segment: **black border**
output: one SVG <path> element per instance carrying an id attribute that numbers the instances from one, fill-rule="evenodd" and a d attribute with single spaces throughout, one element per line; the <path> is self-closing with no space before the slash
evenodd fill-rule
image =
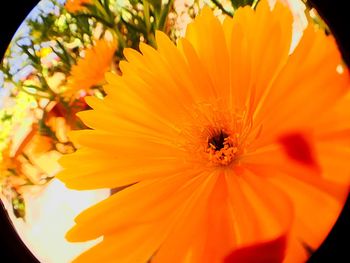
<path id="1" fill-rule="evenodd" d="M 1 201 L 0 202 L 0 262 L 3 263 L 40 263 L 39 262 L 22 241 L 15 230 Z M 1 8 L 0 21 L 0 61 L 2 61 L 4 54 L 16 31 L 32 9 L 35 7 L 39 0 L 11 0 L 6 2 L 6 7 L 5 5 Z"/>
<path id="2" fill-rule="evenodd" d="M 342 211 L 336 223 L 329 234 L 326 239 L 316 252 L 309 259 L 308 263 L 329 262 L 350 262 L 350 195 L 349 195 Z M 318 12 L 326 22 L 330 28 L 336 39 L 344 60 L 350 69 L 350 34 L 349 11 L 348 6 L 344 0 L 310 0 L 312 6 L 316 8 Z"/>
<path id="3" fill-rule="evenodd" d="M 325 241 L 317 251 L 309 259 L 308 263 L 331 262 L 350 262 L 350 198 L 348 198 L 340 217 Z M 349 19 L 350 13 L 345 0 L 311 0 L 312 5 L 315 7 L 326 21 L 336 38 L 346 63 L 350 66 L 350 28 Z M 2 204 L 0 204 L 0 262 L 35 263 L 38 262 L 32 254 L 26 247 L 18 236 L 13 227 Z M 0 18 L 0 58 L 2 58 L 4 53 L 14 34 L 19 26 L 31 10 L 40 1 L 36 0 L 5 1 L 7 7 L 3 6 Z M 8 13 L 5 16 L 4 12 Z"/>

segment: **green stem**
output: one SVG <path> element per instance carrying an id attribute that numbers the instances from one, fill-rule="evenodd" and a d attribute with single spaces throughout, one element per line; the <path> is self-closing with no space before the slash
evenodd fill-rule
<path id="1" fill-rule="evenodd" d="M 153 33 L 152 28 L 150 21 L 150 8 L 149 4 L 147 0 L 143 0 L 144 14 L 145 23 L 146 27 L 147 35 L 146 35 L 148 43 L 152 45 L 154 47 L 156 47 L 156 43 L 154 35 L 154 31 Z"/>
<path id="2" fill-rule="evenodd" d="M 149 4 L 147 0 L 143 0 L 144 14 L 146 27 L 147 29 L 147 31 L 149 31 L 151 26 L 150 25 L 150 15 Z"/>
<path id="3" fill-rule="evenodd" d="M 233 14 L 224 8 L 221 3 L 217 0 L 212 0 L 213 3 L 225 14 L 231 17 L 233 17 Z"/>
<path id="4" fill-rule="evenodd" d="M 90 18 L 94 18 L 99 22 L 100 22 L 115 32 L 118 38 L 120 46 L 120 48 L 124 48 L 126 45 L 126 43 L 121 32 L 119 30 L 117 26 L 117 25 L 114 24 L 114 21 L 113 23 L 106 20 L 102 17 L 99 16 L 95 14 L 78 14 L 77 16 L 87 17 Z"/>
<path id="5" fill-rule="evenodd" d="M 102 17 L 98 15 L 94 14 L 78 14 L 77 16 L 83 17 L 94 18 L 98 21 L 105 25 L 106 26 L 113 29 L 114 27 L 114 23 L 112 23 L 106 20 Z"/>
<path id="6" fill-rule="evenodd" d="M 113 16 L 111 11 L 109 7 L 109 0 L 104 0 L 103 5 L 105 10 L 109 17 L 113 19 Z"/>
<path id="7" fill-rule="evenodd" d="M 157 29 L 159 29 L 163 31 L 165 31 L 166 27 L 166 23 L 167 19 L 170 9 L 174 2 L 174 0 L 169 0 L 168 4 L 163 8 L 161 14 L 160 18 L 158 22 Z"/>
<path id="8" fill-rule="evenodd" d="M 114 29 L 113 27 L 113 30 L 117 36 L 117 38 L 119 42 L 119 48 L 124 49 L 122 48 L 126 47 L 126 42 L 123 35 L 117 27 L 117 25 Z"/>
<path id="9" fill-rule="evenodd" d="M 254 10 L 259 2 L 259 0 L 254 0 L 254 1 L 251 6 Z"/>
<path id="10" fill-rule="evenodd" d="M 72 64 L 71 58 L 68 53 L 66 49 L 62 43 L 57 39 L 56 38 L 56 42 L 63 52 L 63 55 L 65 59 L 64 59 L 68 67 L 69 70 L 71 68 L 71 64 Z"/>
<path id="11" fill-rule="evenodd" d="M 111 20 L 107 22 L 112 23 L 111 21 L 112 19 L 110 12 L 109 13 L 106 9 L 106 5 L 102 4 L 103 3 L 99 0 L 94 2 L 96 3 L 95 5 L 98 11 L 101 13 L 102 17 L 108 17 L 108 20 Z"/>
<path id="12" fill-rule="evenodd" d="M 47 99 L 52 100 L 52 97 L 48 96 L 47 94 L 43 95 L 41 95 L 37 93 L 32 93 L 28 91 L 23 87 L 25 86 L 18 86 L 19 90 L 29 95 L 36 97 Z"/>

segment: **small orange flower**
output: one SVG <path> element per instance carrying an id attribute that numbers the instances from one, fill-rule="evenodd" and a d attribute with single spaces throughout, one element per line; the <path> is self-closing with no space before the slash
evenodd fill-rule
<path id="1" fill-rule="evenodd" d="M 67 11 L 71 13 L 75 13 L 83 10 L 84 8 L 84 4 L 91 4 L 92 2 L 92 0 L 67 0 L 65 4 L 65 7 Z"/>
<path id="2" fill-rule="evenodd" d="M 38 134 L 36 134 L 30 143 L 30 150 L 31 154 L 35 155 L 39 155 L 44 154 L 53 149 L 53 145 L 52 138 Z"/>
<path id="3" fill-rule="evenodd" d="M 94 86 L 103 84 L 104 80 L 104 76 L 107 71 L 110 70 L 113 59 L 113 57 L 117 47 L 117 41 L 108 41 L 104 39 L 99 39 L 92 48 L 87 49 L 84 57 L 77 60 L 77 64 L 72 67 L 70 74 L 67 81 L 67 88 L 66 95 L 70 96 L 82 90 L 87 92 Z"/>
<path id="4" fill-rule="evenodd" d="M 9 143 L 9 144 L 6 148 L 2 150 L 2 152 L 0 156 L 0 181 L 5 178 L 8 173 L 9 170 L 16 171 L 21 171 L 21 165 L 17 158 L 17 156 L 11 156 L 11 151 L 12 143 Z"/>
<path id="5" fill-rule="evenodd" d="M 61 162 L 64 169 L 58 176 L 68 187 L 80 190 L 129 186 L 80 214 L 76 219 L 76 224 L 66 236 L 69 241 L 84 241 L 103 236 L 103 241 L 78 257 L 75 262 L 196 263 L 247 262 L 304 262 L 307 256 L 304 244 L 316 249 L 330 230 L 341 210 L 349 190 L 350 127 L 349 86 L 349 73 L 341 64 L 341 57 L 333 38 L 309 25 L 296 48 L 291 51 L 292 19 L 289 9 L 278 3 L 272 11 L 266 1 L 261 1 L 255 11 L 249 7 L 238 9 L 232 19 L 227 17 L 222 25 L 207 7 L 187 29 L 186 36 L 175 45 L 161 31 L 156 34 L 157 50 L 145 44 L 140 44 L 141 53 L 127 48 L 124 53 L 127 60 L 120 63 L 122 77 L 112 73 L 106 75 L 108 84 L 104 86 L 107 96 L 102 100 L 92 97 L 86 99 L 92 110 L 79 113 L 80 118 L 92 129 L 79 131 L 72 134 L 81 147 L 76 153 L 62 157 Z"/>

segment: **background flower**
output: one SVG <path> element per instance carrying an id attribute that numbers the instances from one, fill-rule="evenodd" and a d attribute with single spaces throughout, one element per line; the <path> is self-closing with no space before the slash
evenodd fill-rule
<path id="1" fill-rule="evenodd" d="M 94 86 L 103 84 L 104 78 L 104 74 L 111 69 L 111 67 L 113 60 L 114 54 L 117 48 L 117 44 L 116 41 L 110 41 L 103 39 L 99 39 L 101 40 L 97 40 L 94 46 L 86 50 L 85 54 L 83 58 L 78 59 L 77 64 L 72 67 L 70 74 L 67 81 L 67 89 L 66 94 L 69 95 L 75 94 L 79 91 L 89 92 L 92 87 Z"/>
<path id="2" fill-rule="evenodd" d="M 65 6 L 68 12 L 74 13 L 80 11 L 82 11 L 84 8 L 84 4 L 91 4 L 93 0 L 67 0 Z"/>

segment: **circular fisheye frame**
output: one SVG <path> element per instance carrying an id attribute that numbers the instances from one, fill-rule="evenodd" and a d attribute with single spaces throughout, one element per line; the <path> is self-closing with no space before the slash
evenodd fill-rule
<path id="1" fill-rule="evenodd" d="M 333 262 L 335 258 L 350 259 L 347 251 L 350 211 L 349 200 L 350 114 L 349 87 L 350 44 L 346 10 L 340 1 L 300 0 L 194 0 L 149 1 L 85 0 L 43 0 L 8 4 L 9 17 L 1 17 L 0 27 L 2 34 L 0 78 L 0 262 L 37 262 L 54 263 L 77 262 L 189 262 L 193 263 L 270 262 Z"/>

